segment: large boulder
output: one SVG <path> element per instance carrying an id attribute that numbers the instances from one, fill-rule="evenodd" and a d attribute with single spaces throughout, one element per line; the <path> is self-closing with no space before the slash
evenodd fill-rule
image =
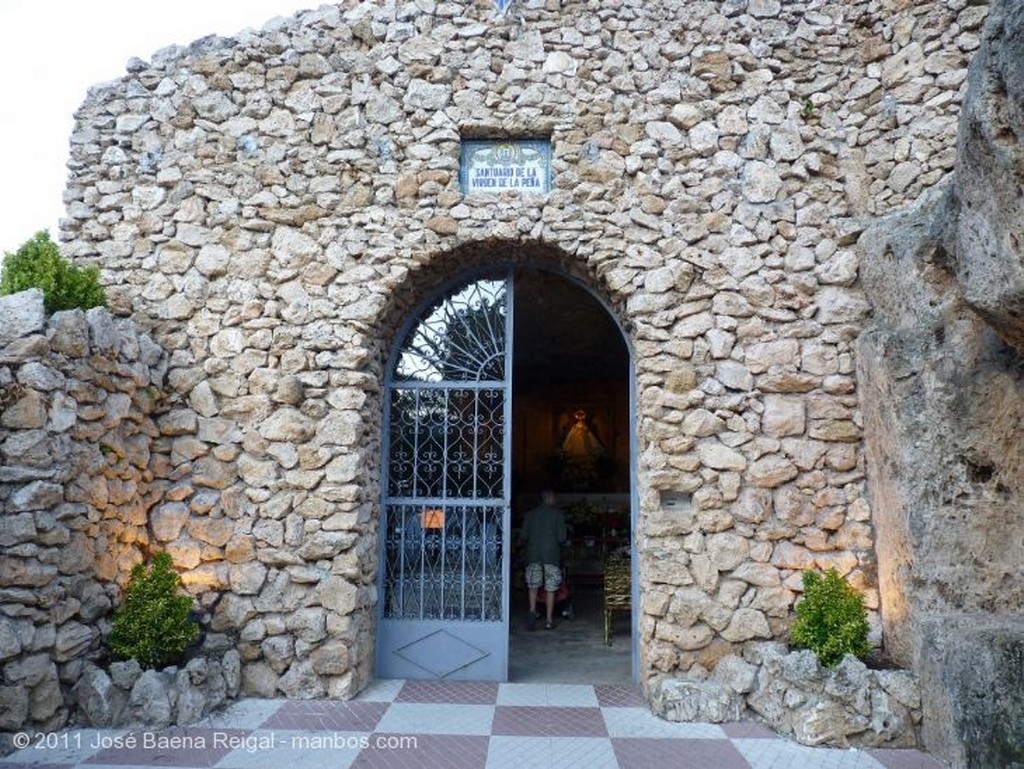
<path id="1" fill-rule="evenodd" d="M 901 664 L 912 665 L 921 678 L 924 747 L 957 766 L 980 767 L 1009 765 L 1007 756 L 1024 756 L 1024 736 L 1015 726 L 1024 722 L 1020 678 L 1020 632 L 1014 618 L 1024 600 L 1024 581 L 1020 580 L 1021 544 L 1024 533 L 1024 452 L 1020 449 L 1019 426 L 1024 418 L 1024 170 L 1024 0 L 998 0 L 992 4 L 982 46 L 972 66 L 962 115 L 956 172 L 945 190 L 921 200 L 916 208 L 873 224 L 859 240 L 861 282 L 875 312 L 858 341 L 857 361 L 883 617 L 887 651 Z M 896 690 L 878 722 L 883 732 L 896 731 L 908 705 Z"/>
<path id="2" fill-rule="evenodd" d="M 948 263 L 968 304 L 1011 344 L 1024 351 L 1024 1 L 1006 0 L 993 3 L 986 26 L 983 44 L 971 65 L 968 89 L 961 113 L 956 179 L 949 202 L 946 241 Z"/>
<path id="3" fill-rule="evenodd" d="M 1024 621 L 1019 615 L 938 615 L 922 622 L 921 689 L 933 714 L 924 724 L 924 740 L 929 749 L 957 766 L 974 767 L 1017 767 L 1024 760 Z"/>

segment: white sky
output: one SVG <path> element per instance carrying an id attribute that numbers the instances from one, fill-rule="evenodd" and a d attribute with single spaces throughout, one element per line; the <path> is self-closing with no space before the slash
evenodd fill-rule
<path id="1" fill-rule="evenodd" d="M 186 44 L 212 33 L 231 37 L 244 28 L 259 28 L 272 17 L 289 16 L 301 9 L 318 7 L 324 0 L 176 0 L 172 3 L 155 3 L 141 0 L 0 0 L 0 253 L 11 252 L 40 229 L 49 229 L 53 240 L 58 241 L 58 221 L 64 214 L 62 196 L 67 176 L 68 145 L 75 111 L 83 103 L 88 86 L 120 78 L 125 72 L 125 64 L 134 55 L 148 62 L 155 51 L 172 44 Z"/>

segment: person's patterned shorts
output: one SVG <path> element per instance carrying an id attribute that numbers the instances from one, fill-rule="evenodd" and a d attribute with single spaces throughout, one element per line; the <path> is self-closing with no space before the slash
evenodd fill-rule
<path id="1" fill-rule="evenodd" d="M 541 588 L 542 584 L 545 590 L 551 592 L 555 592 L 562 583 L 562 571 L 560 567 L 556 565 L 535 563 L 527 564 L 525 575 L 526 579 L 527 587 L 531 589 Z"/>

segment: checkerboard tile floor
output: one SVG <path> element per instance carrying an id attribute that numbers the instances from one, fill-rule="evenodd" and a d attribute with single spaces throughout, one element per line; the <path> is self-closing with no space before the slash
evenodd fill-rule
<path id="1" fill-rule="evenodd" d="M 920 751 L 826 749 L 804 747 L 780 737 L 756 722 L 714 725 L 666 723 L 649 712 L 636 688 L 621 686 L 377 681 L 352 702 L 245 700 L 193 726 L 159 731 L 82 729 L 61 732 L 49 747 L 31 746 L 0 760 L 0 769 L 23 767 L 103 769 L 141 767 L 315 769 L 767 769 L 941 769 L 942 764 Z"/>

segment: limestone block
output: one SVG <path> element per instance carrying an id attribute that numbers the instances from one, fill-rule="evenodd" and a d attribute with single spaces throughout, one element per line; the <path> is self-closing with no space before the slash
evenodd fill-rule
<path id="1" fill-rule="evenodd" d="M 747 539 L 739 535 L 727 531 L 710 535 L 707 539 L 707 552 L 716 569 L 721 572 L 733 570 L 749 557 L 749 544 Z"/>
<path id="2" fill-rule="evenodd" d="M 274 402 L 282 403 L 292 405 L 299 405 L 304 398 L 304 387 L 301 380 L 297 377 L 293 376 L 285 376 L 280 379 L 274 392 L 273 397 Z"/>
<path id="3" fill-rule="evenodd" d="M 726 90 L 731 87 L 731 79 L 732 65 L 730 57 L 727 52 L 716 47 L 711 47 L 701 51 L 696 55 L 691 67 L 693 74 L 709 82 L 715 91 Z"/>
<path id="4" fill-rule="evenodd" d="M 709 680 L 700 682 L 669 678 L 661 681 L 652 693 L 651 704 L 652 710 L 658 715 L 670 721 L 683 722 L 726 723 L 740 720 L 745 709 L 742 697 L 729 687 L 718 682 Z"/>
<path id="5" fill-rule="evenodd" d="M 800 718 L 794 720 L 794 737 L 803 744 L 812 746 L 826 744 L 847 747 L 849 743 L 849 737 L 864 732 L 868 726 L 868 719 L 864 716 L 850 711 L 838 703 L 830 702 L 821 702 L 800 713 Z"/>
<path id="6" fill-rule="evenodd" d="M 746 487 L 741 490 L 737 502 L 733 507 L 733 512 L 737 519 L 749 523 L 759 523 L 771 514 L 772 503 L 771 494 L 768 490 Z"/>
<path id="7" fill-rule="evenodd" d="M 432 83 L 425 80 L 413 78 L 409 83 L 405 91 L 404 102 L 407 110 L 422 109 L 432 111 L 444 109 L 451 98 L 451 86 L 446 84 Z"/>
<path id="8" fill-rule="evenodd" d="M 585 181 L 601 184 L 608 184 L 621 180 L 626 171 L 625 160 L 617 153 L 606 150 L 600 150 L 595 160 L 581 164 L 580 171 L 580 177 Z"/>
<path id="9" fill-rule="evenodd" d="M 272 576 L 268 575 L 268 579 L 263 588 L 252 603 L 256 611 L 265 614 L 269 612 L 288 612 L 293 611 L 310 602 L 310 588 L 306 585 L 292 582 L 286 573 L 280 572 Z M 244 620 L 250 619 L 252 615 L 247 615 Z M 293 558 L 292 563 L 298 560 Z M 283 627 L 278 632 L 283 632 Z"/>
<path id="10" fill-rule="evenodd" d="M 818 313 L 816 317 L 822 323 L 828 324 L 847 323 L 856 323 L 862 321 L 870 312 L 870 306 L 860 293 L 838 286 L 825 286 L 819 290 L 817 297 Z"/>
<path id="11" fill-rule="evenodd" d="M 709 592 L 713 592 L 717 588 L 719 571 L 709 555 L 702 553 L 698 553 L 691 556 L 689 563 L 689 573 L 698 586 Z"/>
<path id="12" fill-rule="evenodd" d="M 136 680 L 129 696 L 128 707 L 133 721 L 159 728 L 165 727 L 174 722 L 174 714 L 172 709 L 171 694 L 173 681 L 168 673 L 154 670 L 145 670 Z"/>
<path id="13" fill-rule="evenodd" d="M 727 470 L 744 471 L 747 466 L 747 460 L 741 453 L 718 442 L 705 441 L 698 444 L 697 451 L 702 463 L 708 467 L 719 470 Z"/>
<path id="14" fill-rule="evenodd" d="M 50 392 L 62 389 L 67 385 L 67 378 L 63 373 L 52 366 L 40 361 L 28 361 L 17 370 L 17 379 L 19 383 L 28 388 L 44 392 Z"/>
<path id="15" fill-rule="evenodd" d="M 200 415 L 206 417 L 211 417 L 216 415 L 219 410 L 218 402 L 209 383 L 203 380 L 197 384 L 189 395 L 188 400 L 190 406 Z"/>
<path id="16" fill-rule="evenodd" d="M 357 454 L 344 454 L 334 458 L 326 467 L 326 478 L 329 483 L 347 484 L 357 479 L 362 463 L 361 457 Z"/>
<path id="17" fill-rule="evenodd" d="M 150 526 L 154 536 L 158 541 L 167 542 L 177 539 L 189 517 L 188 507 L 184 503 L 172 502 L 157 507 L 151 515 Z"/>
<path id="18" fill-rule="evenodd" d="M 110 726 L 113 714 L 112 697 L 113 693 L 111 680 L 109 676 L 91 664 L 87 663 L 84 671 L 72 690 L 72 697 L 86 723 L 95 726 Z"/>
<path id="19" fill-rule="evenodd" d="M 913 78 L 921 76 L 924 72 L 924 66 L 925 60 L 923 48 L 919 42 L 914 41 L 891 56 L 884 62 L 881 72 L 881 78 L 883 85 L 889 88 L 896 86 Z"/>
<path id="20" fill-rule="evenodd" d="M 0 624 L 0 660 L 8 659 L 17 655 L 22 651 L 22 643 L 21 639 L 14 629 L 13 623 L 6 621 Z"/>
<path id="21" fill-rule="evenodd" d="M 266 578 L 267 569 L 263 564 L 256 562 L 234 564 L 230 570 L 229 580 L 232 591 L 240 595 L 252 595 L 258 593 Z"/>
<path id="22" fill-rule="evenodd" d="M 716 366 L 716 378 L 729 389 L 748 391 L 754 388 L 754 380 L 753 376 L 747 367 L 741 363 L 731 360 L 723 360 Z"/>
<path id="23" fill-rule="evenodd" d="M 213 456 L 205 456 L 195 461 L 192 465 L 192 482 L 197 486 L 204 486 L 216 489 L 224 489 L 237 479 L 238 475 L 233 467 L 225 461 L 220 461 Z"/>
<path id="24" fill-rule="evenodd" d="M 237 464 L 238 475 L 244 483 L 251 487 L 268 487 L 278 478 L 278 468 L 276 462 L 260 460 L 247 453 L 243 453 L 238 457 Z"/>
<path id="25" fill-rule="evenodd" d="M 35 722 L 44 722 L 59 711 L 64 705 L 64 698 L 57 672 L 56 666 L 52 666 L 47 677 L 31 690 L 29 701 L 29 717 Z"/>
<path id="26" fill-rule="evenodd" d="M 17 339 L 42 330 L 44 327 L 45 317 L 43 293 L 40 289 L 30 289 L 17 293 L 0 297 L 0 347 L 5 346 Z"/>
<path id="27" fill-rule="evenodd" d="M 688 412 L 682 423 L 681 428 L 685 434 L 698 437 L 708 437 L 725 430 L 725 421 L 706 409 L 697 408 Z"/>
<path id="28" fill-rule="evenodd" d="M 799 397 L 773 394 L 769 394 L 764 396 L 764 410 L 761 421 L 762 431 L 767 435 L 777 437 L 803 434 L 806 426 L 806 409 L 803 401 Z"/>
<path id="29" fill-rule="evenodd" d="M 326 696 L 326 690 L 323 678 L 316 671 L 311 660 L 296 660 L 291 665 L 278 682 L 279 689 L 288 697 L 294 699 L 311 699 L 320 698 Z"/>
<path id="30" fill-rule="evenodd" d="M 126 690 L 130 690 L 143 670 L 136 660 L 112 662 L 107 672 L 113 684 L 118 687 Z"/>
<path id="31" fill-rule="evenodd" d="M 816 511 L 810 496 L 792 485 L 785 485 L 774 491 L 774 507 L 777 517 L 781 520 L 796 526 L 808 526 L 815 522 Z"/>
<path id="32" fill-rule="evenodd" d="M 822 667 L 815 654 L 811 650 L 797 650 L 780 658 L 781 666 L 780 675 L 788 682 L 820 694 L 824 687 L 824 682 L 821 675 Z"/>
<path id="33" fill-rule="evenodd" d="M 208 704 L 202 690 L 188 682 L 188 672 L 182 669 L 175 677 L 173 713 L 172 722 L 178 724 L 184 724 L 193 723 L 202 717 Z"/>
<path id="34" fill-rule="evenodd" d="M 801 347 L 801 369 L 810 373 L 822 376 L 839 373 L 839 358 L 837 349 L 834 345 L 822 344 L 817 342 L 807 341 Z"/>
<path id="35" fill-rule="evenodd" d="M 240 688 L 241 676 L 240 656 L 237 650 L 230 649 L 225 652 L 221 662 L 221 668 L 227 697 L 234 698 L 238 696 Z"/>
<path id="36" fill-rule="evenodd" d="M 777 18 L 781 10 L 781 4 L 780 0 L 749 0 L 747 7 L 747 12 L 756 17 L 763 18 Z"/>
<path id="37" fill-rule="evenodd" d="M 750 608 L 762 611 L 768 618 L 790 618 L 795 596 L 793 592 L 785 587 L 778 586 L 774 587 L 763 587 L 758 590 L 754 600 L 750 603 Z"/>
<path id="38" fill-rule="evenodd" d="M 16 490 L 5 503 L 5 510 L 10 513 L 25 511 L 50 510 L 60 504 L 64 499 L 64 489 L 61 485 L 45 481 L 34 481 Z"/>
<path id="39" fill-rule="evenodd" d="M 329 641 L 310 653 L 310 657 L 314 670 L 320 675 L 342 675 L 348 672 L 351 666 L 349 647 L 341 641 Z"/>
<path id="40" fill-rule="evenodd" d="M 29 692 L 24 686 L 0 686 L 0 730 L 11 732 L 19 729 L 25 724 L 29 710 Z"/>
<path id="41" fill-rule="evenodd" d="M 914 675 L 907 670 L 893 669 L 871 671 L 872 675 L 879 685 L 900 704 L 907 708 L 919 710 L 921 706 L 921 695 L 920 686 Z"/>
<path id="42" fill-rule="evenodd" d="M 769 145 L 772 158 L 776 161 L 794 161 L 804 154 L 805 148 L 798 126 L 791 121 L 786 121 L 772 129 L 769 141 Z"/>
<path id="43" fill-rule="evenodd" d="M 332 558 L 342 552 L 349 549 L 359 538 L 359 533 L 346 531 L 326 531 L 322 530 L 311 533 L 307 536 L 298 551 L 303 558 L 310 561 Z"/>
<path id="44" fill-rule="evenodd" d="M 823 441 L 852 442 L 860 441 L 862 434 L 862 430 L 856 423 L 850 420 L 834 419 L 827 420 L 813 420 L 808 432 L 809 436 L 815 439 Z"/>
<path id="45" fill-rule="evenodd" d="M 747 662 L 741 657 L 730 653 L 719 660 L 711 676 L 712 680 L 716 681 L 728 687 L 733 691 L 740 694 L 745 694 L 753 691 L 757 679 L 758 667 Z"/>
<path id="46" fill-rule="evenodd" d="M 290 407 L 276 409 L 258 428 L 260 434 L 268 440 L 295 443 L 303 442 L 312 437 L 316 428 L 313 423 L 298 410 Z"/>
<path id="47" fill-rule="evenodd" d="M 326 635 L 326 615 L 324 609 L 317 607 L 301 609 L 289 616 L 286 620 L 286 628 L 298 638 L 309 643 L 315 643 L 322 640 Z"/>
<path id="48" fill-rule="evenodd" d="M 704 116 L 699 107 L 693 104 L 685 103 L 678 103 L 673 106 L 669 116 L 670 121 L 682 129 L 689 129 L 696 125 L 701 119 Z"/>
<path id="49" fill-rule="evenodd" d="M 711 643 L 715 635 L 714 630 L 703 622 L 686 628 L 682 628 L 664 621 L 659 621 L 654 635 L 659 639 L 670 642 L 677 648 L 684 651 L 694 651 L 705 648 Z"/>
<path id="50" fill-rule="evenodd" d="M 813 567 L 815 560 L 814 555 L 805 548 L 783 541 L 776 544 L 771 557 L 771 564 L 783 568 L 799 570 L 805 570 Z"/>
<path id="51" fill-rule="evenodd" d="M 44 565 L 32 559 L 14 557 L 0 555 L 0 586 L 41 587 L 51 583 L 57 573 L 57 568 L 49 565 Z"/>
<path id="52" fill-rule="evenodd" d="M 215 631 L 220 631 L 241 628 L 256 615 L 252 599 L 246 597 L 236 596 L 230 593 L 226 593 L 219 599 L 212 618 L 210 628 Z"/>
<path id="53" fill-rule="evenodd" d="M 326 608 L 333 611 L 342 616 L 350 614 L 357 607 L 358 597 L 358 587 L 342 577 L 332 575 L 323 579 L 317 587 L 317 594 L 322 605 Z"/>
<path id="54" fill-rule="evenodd" d="M 775 488 L 797 477 L 799 472 L 795 465 L 786 458 L 776 455 L 769 455 L 758 460 L 749 466 L 747 476 L 754 485 L 764 488 Z"/>
<path id="55" fill-rule="evenodd" d="M 769 342 L 760 342 L 749 345 L 746 349 L 744 361 L 748 369 L 755 374 L 767 372 L 774 368 L 791 367 L 798 365 L 800 358 L 800 346 L 798 340 L 780 340 Z"/>
<path id="56" fill-rule="evenodd" d="M 745 167 L 742 178 L 742 189 L 744 197 L 749 203 L 769 203 L 774 201 L 782 186 L 782 180 L 778 173 L 772 166 L 760 161 L 752 161 Z"/>
<path id="57" fill-rule="evenodd" d="M 651 121 L 646 124 L 645 129 L 648 136 L 658 142 L 664 147 L 670 147 L 681 145 L 683 141 L 683 136 L 677 127 L 670 122 L 656 121 Z"/>
<path id="58" fill-rule="evenodd" d="M 728 625 L 721 633 L 723 638 L 731 642 L 740 642 L 758 638 L 772 638 L 772 633 L 766 618 L 762 612 L 755 609 L 740 608 L 734 613 Z"/>
<path id="59" fill-rule="evenodd" d="M 241 682 L 240 687 L 241 693 L 247 696 L 266 698 L 271 698 L 278 694 L 277 686 L 279 677 L 266 663 L 260 662 L 247 663 L 241 667 Z"/>
<path id="60" fill-rule="evenodd" d="M 61 353 L 70 357 L 81 357 L 87 354 L 89 350 L 89 343 L 88 324 L 83 310 L 65 310 L 54 313 L 51 317 L 49 323 L 49 331 L 50 343 L 54 351 Z"/>
<path id="61" fill-rule="evenodd" d="M 58 628 L 52 656 L 55 661 L 64 662 L 78 658 L 88 650 L 97 636 L 97 629 L 72 621 L 63 624 Z"/>
<path id="62" fill-rule="evenodd" d="M 235 527 L 234 521 L 224 518 L 201 517 L 190 520 L 187 527 L 189 535 L 195 540 L 209 544 L 215 547 L 224 547 L 232 537 Z"/>
<path id="63" fill-rule="evenodd" d="M 747 562 L 740 564 L 732 570 L 731 577 L 753 585 L 762 586 L 780 586 L 780 577 L 778 569 L 770 564 Z"/>
<path id="64" fill-rule="evenodd" d="M 870 550 L 874 540 L 873 531 L 870 525 L 866 523 L 850 521 L 839 527 L 834 540 L 835 547 L 845 550 Z"/>

